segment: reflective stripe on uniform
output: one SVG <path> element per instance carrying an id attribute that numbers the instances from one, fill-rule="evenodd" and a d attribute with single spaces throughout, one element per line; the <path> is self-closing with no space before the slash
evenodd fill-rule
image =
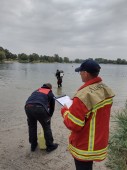
<path id="1" fill-rule="evenodd" d="M 85 125 L 85 121 L 83 121 L 77 118 L 68 111 L 66 111 L 63 116 L 64 116 L 64 119 L 66 115 L 68 115 L 68 119 L 70 119 L 73 123 L 78 125 L 82 127 Z"/>
<path id="2" fill-rule="evenodd" d="M 110 98 L 105 100 L 104 101 L 99 103 L 93 107 L 92 111 L 94 112 L 94 110 L 96 110 L 105 106 L 105 105 L 112 104 L 113 100 L 114 99 Z"/>
<path id="3" fill-rule="evenodd" d="M 89 138 L 88 149 L 89 151 L 93 151 L 94 147 L 95 137 L 95 132 L 96 118 L 96 114 L 97 110 L 107 105 L 112 103 L 112 98 L 108 99 L 107 99 L 100 103 L 94 106 L 91 112 L 93 113 L 90 123 Z"/>
<path id="4" fill-rule="evenodd" d="M 89 140 L 88 149 L 89 151 L 93 151 L 94 147 L 95 131 L 96 117 L 96 112 L 94 112 L 92 116 L 92 118 L 90 122 L 90 126 L 89 135 Z"/>
<path id="5" fill-rule="evenodd" d="M 107 99 L 95 105 L 91 111 L 86 114 L 87 119 L 91 113 L 91 112 L 95 112 L 96 110 L 105 106 L 105 105 L 112 104 L 113 100 L 114 99 L 111 98 Z"/>
<path id="6" fill-rule="evenodd" d="M 100 150 L 96 150 L 95 152 L 94 148 L 95 136 L 95 132 L 96 118 L 97 110 L 107 105 L 112 104 L 112 98 L 108 99 L 107 99 L 102 102 L 99 103 L 93 107 L 92 111 L 90 111 L 87 115 L 87 116 L 91 114 L 92 112 L 92 117 L 90 122 L 89 137 L 88 150 L 81 150 L 76 148 L 70 144 L 69 147 L 69 149 L 73 156 L 77 158 L 77 159 L 86 160 L 102 160 L 106 158 L 107 152 L 107 147 Z M 81 121 L 81 119 L 78 123 L 76 122 L 77 118 L 73 116 L 71 116 L 69 115 L 73 115 L 69 113 L 71 112 L 67 112 L 69 118 L 70 117 L 70 118 L 74 123 L 79 125 L 79 122 L 80 122 L 80 126 L 83 126 L 83 122 L 84 123 L 86 122 Z M 81 123 L 82 122 L 82 125 Z"/>
<path id="7" fill-rule="evenodd" d="M 63 116 L 65 118 L 66 115 L 68 115 L 68 119 L 69 119 L 74 123 L 82 127 L 85 125 L 85 121 L 83 121 L 79 119 L 73 115 L 68 111 L 66 111 Z M 104 100 L 104 101 L 98 104 L 93 107 L 92 111 L 88 112 L 86 116 L 88 118 L 91 112 L 96 112 L 96 110 L 100 108 L 105 106 L 105 105 L 113 103 L 112 102 L 112 98 L 110 99 Z M 90 126 L 93 127 L 93 125 Z M 93 121 L 94 123 L 94 120 Z"/>
<path id="8" fill-rule="evenodd" d="M 69 147 L 68 147 L 70 151 L 72 154 L 73 155 L 77 158 L 79 159 L 86 160 L 97 160 L 97 159 L 101 160 L 105 159 L 105 158 L 107 154 L 107 147 L 103 149 L 94 151 L 81 150 L 76 148 L 70 144 L 69 143 Z"/>
<path id="9" fill-rule="evenodd" d="M 72 151 L 70 151 L 72 154 L 73 155 L 77 158 L 85 161 L 88 160 L 93 160 L 91 161 L 100 160 L 98 161 L 103 160 L 106 158 L 107 154 L 107 153 L 102 154 L 104 155 L 100 155 L 96 156 L 98 155 L 87 156 L 83 155 L 79 155 Z"/>

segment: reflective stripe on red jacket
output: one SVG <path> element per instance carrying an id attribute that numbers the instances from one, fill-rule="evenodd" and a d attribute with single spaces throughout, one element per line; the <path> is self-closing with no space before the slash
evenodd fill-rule
<path id="1" fill-rule="evenodd" d="M 91 80 L 83 85 L 77 92 L 73 99 L 73 103 L 71 107 L 68 109 L 64 108 L 60 109 L 64 119 L 64 122 L 67 128 L 71 130 L 71 134 L 69 138 L 69 150 L 73 157 L 74 157 L 79 160 L 84 161 L 100 161 L 106 158 L 108 142 L 109 134 L 109 127 L 110 111 L 112 104 L 112 99 L 114 95 L 114 94 L 111 89 L 104 84 L 103 84 L 101 79 L 102 78 L 98 77 L 92 80 Z"/>

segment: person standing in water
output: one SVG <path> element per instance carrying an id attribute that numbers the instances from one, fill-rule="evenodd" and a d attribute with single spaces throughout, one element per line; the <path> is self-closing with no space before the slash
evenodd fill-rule
<path id="1" fill-rule="evenodd" d="M 56 74 L 55 74 L 57 78 L 57 82 L 58 88 L 61 87 L 62 87 L 62 79 L 64 74 L 63 71 L 59 71 L 57 68 Z"/>

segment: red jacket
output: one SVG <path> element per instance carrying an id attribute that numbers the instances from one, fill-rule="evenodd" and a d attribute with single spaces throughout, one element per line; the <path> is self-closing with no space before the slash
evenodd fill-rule
<path id="1" fill-rule="evenodd" d="M 65 124 L 67 128 L 71 130 L 71 134 L 69 138 L 69 150 L 73 157 L 74 157 L 79 160 L 84 161 L 100 161 L 106 158 L 109 134 L 109 128 L 110 112 L 112 104 L 112 99 L 114 95 L 110 88 L 103 84 L 101 78 L 97 77 L 84 84 L 77 92 L 74 97 L 72 106 L 68 109 L 64 107 L 61 110 L 62 115 L 64 119 L 64 124 Z"/>

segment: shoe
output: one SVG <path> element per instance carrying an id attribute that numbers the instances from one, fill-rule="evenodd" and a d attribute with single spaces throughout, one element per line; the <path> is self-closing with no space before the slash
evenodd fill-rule
<path id="1" fill-rule="evenodd" d="M 31 151 L 34 152 L 36 150 L 38 143 L 34 144 L 31 144 Z"/>
<path id="2" fill-rule="evenodd" d="M 55 143 L 51 146 L 46 148 L 47 153 L 48 152 L 51 152 L 56 149 L 57 149 L 58 145 L 59 144 Z"/>

